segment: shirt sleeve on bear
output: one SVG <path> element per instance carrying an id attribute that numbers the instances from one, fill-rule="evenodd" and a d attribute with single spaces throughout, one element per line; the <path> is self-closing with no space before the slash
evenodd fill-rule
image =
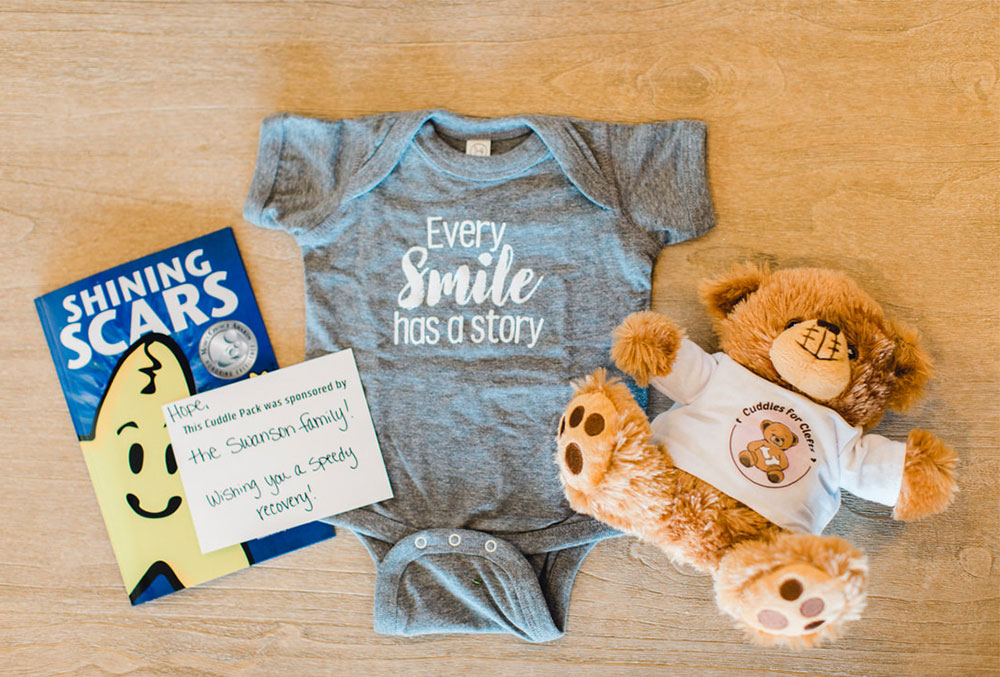
<path id="1" fill-rule="evenodd" d="M 654 234 L 663 246 L 699 236 L 716 225 L 707 179 L 706 164 L 706 125 L 699 121 L 679 120 L 638 125 L 616 125 L 612 130 L 612 153 L 616 178 L 624 209 L 633 222 Z"/>
<path id="2" fill-rule="evenodd" d="M 848 444 L 840 453 L 840 484 L 842 488 L 859 497 L 889 506 L 896 505 L 901 487 L 907 445 L 875 434 L 857 436 L 852 444 Z"/>
<path id="3" fill-rule="evenodd" d="M 356 167 L 355 143 L 345 131 L 345 121 L 309 119 L 287 114 L 268 116 L 262 121 L 256 166 L 244 210 L 244 218 L 260 226 L 288 231 L 297 236 L 313 230 L 338 209 L 346 185 Z"/>
<path id="4" fill-rule="evenodd" d="M 714 358 L 693 342 L 686 338 L 682 341 L 670 373 L 666 376 L 650 378 L 650 385 L 680 404 L 689 404 L 704 391 L 712 377 L 718 364 Z"/>

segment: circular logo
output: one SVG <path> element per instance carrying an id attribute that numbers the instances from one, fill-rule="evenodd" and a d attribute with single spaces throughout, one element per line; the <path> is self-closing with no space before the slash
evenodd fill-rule
<path id="1" fill-rule="evenodd" d="M 783 407 L 772 408 L 755 406 L 744 410 L 731 431 L 730 446 L 732 460 L 742 475 L 756 485 L 768 488 L 780 488 L 796 483 L 809 472 L 816 459 L 808 443 L 809 429 L 793 410 L 785 411 Z"/>
<path id="2" fill-rule="evenodd" d="M 206 369 L 214 376 L 224 379 L 235 379 L 249 372 L 258 357 L 258 341 L 248 326 L 236 320 L 226 320 L 211 325 L 201 337 L 199 345 L 199 356 Z"/>

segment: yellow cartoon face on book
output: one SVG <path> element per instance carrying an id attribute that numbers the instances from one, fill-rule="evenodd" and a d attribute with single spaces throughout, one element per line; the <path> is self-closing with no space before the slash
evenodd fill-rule
<path id="1" fill-rule="evenodd" d="M 204 554 L 200 550 L 161 409 L 162 405 L 194 394 L 194 382 L 186 358 L 170 337 L 149 333 L 135 342 L 123 355 L 113 373 L 98 408 L 91 438 L 80 443 L 124 580 L 133 602 L 161 575 L 176 589 L 189 587 L 244 567 L 250 563 L 242 547 L 237 545 Z"/>

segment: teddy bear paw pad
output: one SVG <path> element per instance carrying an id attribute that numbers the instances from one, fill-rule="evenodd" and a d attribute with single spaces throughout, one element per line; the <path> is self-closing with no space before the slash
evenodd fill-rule
<path id="1" fill-rule="evenodd" d="M 751 626 L 766 633 L 791 636 L 799 636 L 818 631 L 827 623 L 838 618 L 845 605 L 845 598 L 838 581 L 819 569 L 805 564 L 797 564 L 778 568 L 755 582 L 747 592 L 744 617 Z"/>
<path id="2" fill-rule="evenodd" d="M 563 480 L 579 490 L 598 484 L 610 464 L 614 442 L 619 426 L 619 416 L 611 400 L 602 393 L 587 393 L 575 397 L 570 403 L 560 421 L 558 440 L 558 460 Z"/>

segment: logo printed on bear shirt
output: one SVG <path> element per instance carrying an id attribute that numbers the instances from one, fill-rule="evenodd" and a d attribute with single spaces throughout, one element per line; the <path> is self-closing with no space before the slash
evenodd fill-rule
<path id="1" fill-rule="evenodd" d="M 771 402 L 759 402 L 743 409 L 730 433 L 730 451 L 733 462 L 743 476 L 756 485 L 768 488 L 780 488 L 789 486 L 801 480 L 809 471 L 816 460 L 813 448 L 814 442 L 810 428 L 794 410 Z"/>

